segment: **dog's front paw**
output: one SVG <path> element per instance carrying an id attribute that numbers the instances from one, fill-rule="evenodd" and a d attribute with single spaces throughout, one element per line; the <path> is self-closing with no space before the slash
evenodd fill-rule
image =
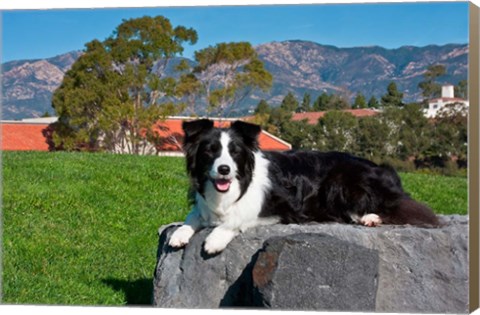
<path id="1" fill-rule="evenodd" d="M 171 247 L 178 248 L 182 247 L 188 244 L 189 240 L 193 235 L 195 231 L 190 226 L 184 225 L 179 228 L 174 232 L 170 238 L 169 243 L 168 243 Z"/>
<path id="2" fill-rule="evenodd" d="M 228 244 L 228 242 L 225 242 L 225 240 L 213 238 L 208 237 L 205 242 L 204 249 L 206 253 L 211 254 L 215 254 L 220 252 L 224 250 Z"/>
<path id="3" fill-rule="evenodd" d="M 215 254 L 220 252 L 224 250 L 230 242 L 237 234 L 237 233 L 229 229 L 220 228 L 216 228 L 209 234 L 205 241 L 204 249 L 206 253 L 211 254 Z"/>

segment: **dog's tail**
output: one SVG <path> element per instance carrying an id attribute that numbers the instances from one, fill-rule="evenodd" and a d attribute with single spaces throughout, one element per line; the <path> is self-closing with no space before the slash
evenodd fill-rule
<path id="1" fill-rule="evenodd" d="M 390 165 L 381 164 L 377 171 L 380 173 L 381 184 L 377 186 L 384 188 L 380 195 L 386 196 L 386 200 L 384 200 L 384 212 L 381 216 L 382 222 L 386 224 L 397 224 L 399 225 L 408 224 L 425 227 L 438 227 L 442 225 L 439 219 L 432 210 L 427 206 L 410 198 L 408 194 L 403 189 L 400 178 L 394 169 Z"/>
<path id="2" fill-rule="evenodd" d="M 386 224 L 409 224 L 422 227 L 430 227 L 430 228 L 442 226 L 442 223 L 432 210 L 428 207 L 406 196 L 399 200 L 396 205 L 395 208 L 390 211 L 384 216 L 382 216 L 382 222 Z"/>

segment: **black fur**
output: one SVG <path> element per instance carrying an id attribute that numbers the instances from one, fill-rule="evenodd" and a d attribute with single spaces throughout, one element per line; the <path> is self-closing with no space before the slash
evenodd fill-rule
<path id="1" fill-rule="evenodd" d="M 290 152 L 264 152 L 265 156 L 270 162 L 269 176 L 274 188 L 268 194 L 260 216 L 279 215 L 283 223 L 303 223 L 311 221 L 321 222 L 330 221 L 352 223 L 351 214 L 361 215 L 372 213 L 379 215 L 384 224 L 411 224 L 429 226 L 435 226 L 439 224 L 438 219 L 429 208 L 411 199 L 404 191 L 399 177 L 393 168 L 385 165 L 377 165 L 373 162 L 344 153 L 336 152 L 326 152 L 288 151 Z"/>
<path id="2" fill-rule="evenodd" d="M 270 161 L 268 172 L 272 187 L 266 194 L 260 217 L 277 216 L 281 218 L 281 223 L 329 222 L 328 221 L 352 223 L 352 213 L 361 216 L 370 213 L 378 214 L 384 224 L 412 224 L 426 226 L 439 226 L 439 220 L 429 208 L 411 199 L 402 187 L 400 179 L 394 169 L 386 165 L 378 165 L 370 161 L 346 153 L 334 152 L 296 151 L 288 152 L 264 152 L 264 157 Z M 187 161 L 187 170 L 193 181 L 194 189 L 203 195 L 203 187 L 208 178 L 205 173 L 219 155 L 218 151 L 220 144 L 219 139 L 221 130 L 228 130 L 232 140 L 228 149 L 238 167 L 237 177 L 241 184 L 241 198 L 250 184 L 255 165 L 254 154 L 258 149 L 257 137 L 261 130 L 259 126 L 237 121 L 228 129 L 213 128 L 213 122 L 206 120 L 184 123 L 185 139 L 184 145 Z"/>

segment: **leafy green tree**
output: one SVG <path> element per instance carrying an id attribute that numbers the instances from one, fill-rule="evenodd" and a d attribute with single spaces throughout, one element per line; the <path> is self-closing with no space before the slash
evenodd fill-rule
<path id="1" fill-rule="evenodd" d="M 183 43 L 195 44 L 197 40 L 197 31 L 180 26 L 173 27 L 169 20 L 161 16 L 125 20 L 117 27 L 113 34 L 103 42 L 96 40 L 87 43 L 84 53 L 66 74 L 61 85 L 55 92 L 52 99 L 52 106 L 59 117 L 53 136 L 55 144 L 71 150 L 105 150 L 115 152 L 127 152 L 137 154 L 147 153 L 150 149 L 147 139 L 156 136 L 151 127 L 166 113 L 171 113 L 174 107 L 168 99 L 175 96 L 175 79 L 164 75 L 170 59 L 183 52 Z"/>
<path id="2" fill-rule="evenodd" d="M 357 109 L 367 108 L 367 102 L 365 97 L 362 93 L 358 93 L 356 97 L 355 98 L 354 102 L 352 106 L 352 108 Z"/>
<path id="3" fill-rule="evenodd" d="M 303 99 L 301 104 L 297 107 L 296 112 L 300 113 L 309 112 L 311 111 L 311 104 L 310 106 L 311 100 L 311 95 L 308 93 L 304 93 Z"/>
<path id="4" fill-rule="evenodd" d="M 446 69 L 444 65 L 439 64 L 433 65 L 428 66 L 426 71 L 424 74 L 424 81 L 420 82 L 418 86 L 422 91 L 422 95 L 423 95 L 425 100 L 426 100 L 442 96 L 441 95 L 441 85 L 436 82 L 436 79 L 446 74 Z"/>
<path id="5" fill-rule="evenodd" d="M 427 150 L 430 145 L 431 141 L 435 141 L 431 133 L 432 127 L 428 120 L 423 113 L 422 107 L 420 104 L 412 103 L 406 105 L 400 112 L 401 126 L 399 131 L 400 145 L 399 155 L 402 159 L 413 158 L 417 160 L 420 160 L 425 158 Z"/>
<path id="6" fill-rule="evenodd" d="M 327 107 L 327 110 L 335 110 L 350 109 L 351 107 L 347 99 L 343 96 L 334 94 L 329 97 L 329 100 L 326 107 Z"/>
<path id="7" fill-rule="evenodd" d="M 277 107 L 272 109 L 269 116 L 267 125 L 266 129 L 267 131 L 280 137 L 283 137 L 284 128 L 285 124 L 289 123 L 291 120 L 292 116 L 292 112 L 280 107 Z"/>
<path id="8" fill-rule="evenodd" d="M 230 43 L 220 43 L 195 52 L 195 59 L 197 66 L 193 69 L 192 73 L 201 85 L 201 89 L 197 90 L 202 93 L 208 106 L 208 111 L 212 114 L 227 116 L 235 109 L 237 104 L 241 102 L 255 90 L 259 89 L 266 92 L 271 88 L 273 80 L 272 75 L 265 69 L 263 64 L 259 59 L 253 47 L 247 42 L 232 42 Z"/>
<path id="9" fill-rule="evenodd" d="M 324 111 L 328 109 L 329 108 L 327 108 L 331 98 L 327 93 L 323 92 L 320 96 L 317 97 L 313 104 L 313 110 L 316 111 Z"/>
<path id="10" fill-rule="evenodd" d="M 291 112 L 295 112 L 295 111 L 299 106 L 299 104 L 296 98 L 292 92 L 289 92 L 284 98 L 281 103 L 280 108 L 286 111 Z"/>
<path id="11" fill-rule="evenodd" d="M 293 149 L 311 149 L 315 142 L 316 141 L 315 136 L 314 126 L 309 124 L 306 120 L 301 121 L 285 121 L 280 125 L 282 138 L 283 139 L 291 144 Z"/>
<path id="12" fill-rule="evenodd" d="M 378 101 L 375 97 L 376 96 L 372 96 L 369 100 L 367 106 L 369 108 L 375 108 L 375 109 L 379 108 L 380 105 Z"/>
<path id="13" fill-rule="evenodd" d="M 272 110 L 267 102 L 263 99 L 258 103 L 258 104 L 254 112 L 254 117 L 253 122 L 265 128 L 267 127 L 270 116 L 271 110 Z"/>
<path id="14" fill-rule="evenodd" d="M 456 159 L 465 160 L 467 159 L 468 129 L 468 109 L 464 104 L 458 103 L 454 103 L 450 104 L 447 104 L 443 109 L 439 111 L 435 119 L 433 132 L 431 146 L 428 153 L 432 156 L 437 156 L 445 160 L 448 159 Z"/>
<path id="15" fill-rule="evenodd" d="M 366 158 L 380 160 L 384 158 L 388 155 L 388 150 L 386 138 L 389 133 L 389 128 L 385 121 L 376 116 L 372 116 L 368 117 L 363 117 L 358 119 L 358 125 L 356 138 L 357 140 L 357 151 L 355 153 Z"/>
<path id="16" fill-rule="evenodd" d="M 457 97 L 465 99 L 468 99 L 468 81 L 466 80 L 461 80 L 454 88 L 455 94 Z"/>
<path id="17" fill-rule="evenodd" d="M 382 122 L 384 124 L 388 127 L 387 134 L 383 135 L 385 136 L 384 146 L 387 156 L 395 158 L 399 156 L 401 142 L 400 137 L 400 131 L 403 126 L 402 117 L 402 108 L 398 107 L 386 107 L 378 117 Z"/>
<path id="18" fill-rule="evenodd" d="M 176 96 L 182 100 L 178 105 L 183 107 L 187 113 L 193 116 L 197 114 L 198 110 L 198 106 L 201 102 L 200 99 L 202 94 L 203 88 L 201 82 L 196 78 L 194 74 L 189 72 L 187 73 L 182 73 L 178 82 L 176 86 L 175 93 Z M 182 71 L 181 67 L 179 70 Z"/>
<path id="19" fill-rule="evenodd" d="M 392 106 L 396 107 L 400 107 L 404 106 L 403 99 L 403 93 L 399 92 L 395 83 L 391 82 L 389 84 L 387 88 L 387 92 L 381 99 L 381 105 L 384 107 L 388 107 Z"/>
<path id="20" fill-rule="evenodd" d="M 312 108 L 313 111 L 321 111 L 336 110 L 347 109 L 351 108 L 351 107 L 347 99 L 343 95 L 339 95 L 335 94 L 329 95 L 324 92 L 314 101 Z"/>
<path id="21" fill-rule="evenodd" d="M 272 111 L 271 110 L 270 106 L 263 98 L 258 104 L 256 108 L 254 113 L 257 114 L 268 114 Z"/>
<path id="22" fill-rule="evenodd" d="M 319 121 L 316 127 L 317 133 L 317 138 L 316 149 L 327 151 L 336 151 L 357 152 L 356 129 L 358 125 L 358 121 L 352 114 L 345 112 L 334 110 L 327 112 Z"/>

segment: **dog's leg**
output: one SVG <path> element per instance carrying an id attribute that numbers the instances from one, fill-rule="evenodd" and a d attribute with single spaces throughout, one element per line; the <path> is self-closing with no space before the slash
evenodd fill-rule
<path id="1" fill-rule="evenodd" d="M 170 238 L 169 245 L 173 247 L 178 248 L 182 247 L 188 244 L 189 240 L 194 234 L 197 231 L 202 227 L 202 222 L 201 217 L 199 212 L 195 207 L 190 213 L 187 217 L 184 224 L 175 231 Z"/>
<path id="2" fill-rule="evenodd" d="M 218 226 L 209 234 L 205 241 L 204 250 L 209 254 L 214 254 L 223 251 L 230 242 L 235 236 L 239 234 L 238 230 L 233 230 L 229 228 Z"/>

